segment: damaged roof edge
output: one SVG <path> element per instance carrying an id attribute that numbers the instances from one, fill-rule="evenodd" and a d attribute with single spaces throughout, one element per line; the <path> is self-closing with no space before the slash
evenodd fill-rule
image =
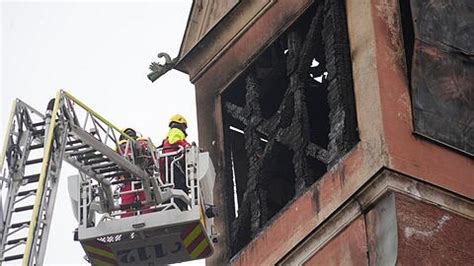
<path id="1" fill-rule="evenodd" d="M 184 68 L 182 63 L 183 59 L 187 57 L 187 56 L 195 51 L 197 46 L 205 39 L 207 39 L 211 32 L 215 31 L 218 26 L 227 17 L 232 13 L 241 2 L 241 0 L 236 0 L 236 2 L 221 18 L 217 20 L 213 26 L 208 29 L 206 33 L 198 37 L 194 44 L 190 45 L 187 51 L 185 46 L 188 40 L 190 27 L 193 13 L 196 8 L 196 0 L 193 0 L 191 8 L 188 17 L 188 19 L 184 33 L 183 39 L 182 39 L 180 47 L 178 56 L 178 60 L 176 64 L 175 69 L 187 74 L 189 74 L 185 68 Z"/>
<path id="2" fill-rule="evenodd" d="M 184 29 L 184 34 L 182 39 L 181 42 L 179 52 L 177 58 L 178 56 L 178 61 L 176 64 L 176 69 L 185 73 L 182 69 L 179 68 L 180 63 L 181 59 L 187 54 L 183 55 L 183 53 L 184 45 L 187 39 L 188 33 L 187 35 L 188 31 L 191 21 L 191 16 L 195 7 L 195 0 L 193 0 L 189 12 L 185 30 Z"/>

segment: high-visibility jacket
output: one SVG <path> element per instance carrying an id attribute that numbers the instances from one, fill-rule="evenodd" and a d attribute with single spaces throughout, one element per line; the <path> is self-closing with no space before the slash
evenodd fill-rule
<path id="1" fill-rule="evenodd" d="M 168 133 L 166 138 L 164 139 L 162 143 L 162 147 L 164 148 L 163 153 L 165 154 L 171 152 L 177 151 L 179 148 L 178 146 L 185 147 L 187 147 L 191 145 L 185 140 L 186 135 L 179 129 L 175 128 L 171 128 Z M 161 171 L 160 170 L 162 182 L 165 182 L 165 171 L 164 173 L 165 166 L 165 162 L 164 158 L 161 158 L 159 162 Z M 168 147 L 172 147 L 175 146 L 175 148 L 170 148 Z"/>
<path id="2" fill-rule="evenodd" d="M 167 147 L 177 145 L 184 147 L 190 146 L 190 144 L 186 141 L 186 137 L 185 133 L 181 130 L 177 128 L 171 128 L 168 133 L 165 140 L 163 142 L 163 147 Z"/>

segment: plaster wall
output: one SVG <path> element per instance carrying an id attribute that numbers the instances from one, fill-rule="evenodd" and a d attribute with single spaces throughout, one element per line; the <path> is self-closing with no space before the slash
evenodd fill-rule
<path id="1" fill-rule="evenodd" d="M 474 221 L 469 219 L 442 209 L 435 206 L 426 204 L 402 194 L 396 194 L 396 205 L 398 232 L 399 237 L 398 246 L 398 265 L 410 265 L 415 262 L 420 265 L 470 265 L 474 260 L 474 251 L 471 249 L 474 244 Z"/>
<path id="2" fill-rule="evenodd" d="M 406 75 L 402 33 L 398 0 L 371 0 L 372 16 L 375 34 L 375 50 L 378 80 L 382 106 L 383 126 L 385 134 L 385 141 L 389 158 L 389 167 L 418 178 L 471 198 L 474 198 L 474 183 L 472 179 L 474 175 L 474 160 L 470 157 L 413 134 L 413 123 L 412 108 L 408 81 Z"/>
<path id="3" fill-rule="evenodd" d="M 367 251 L 368 252 L 365 221 L 363 216 L 360 216 L 330 242 L 315 255 L 313 256 L 303 264 L 304 266 L 321 265 L 335 266 L 338 265 L 368 265 Z"/>
<path id="4" fill-rule="evenodd" d="M 316 183 L 279 213 L 252 242 L 230 261 L 236 265 L 270 265 L 278 262 L 325 222 L 354 197 L 355 193 L 383 169 L 388 168 L 439 187 L 472 200 L 474 193 L 473 173 L 474 165 L 472 158 L 421 138 L 414 135 L 409 88 L 406 76 L 398 0 L 347 0 L 347 16 L 360 142 Z M 192 53 L 181 61 L 179 67 L 189 73 L 196 87 L 200 144 L 211 153 L 217 172 L 215 195 L 216 204 L 223 207 L 223 194 L 223 142 L 222 113 L 220 93 L 251 63 L 253 59 L 296 19 L 312 1 L 300 0 L 272 1 L 264 9 L 254 7 L 252 19 L 243 12 L 238 25 L 224 23 L 221 30 L 210 34 L 216 34 L 214 41 L 204 40 Z M 221 237 L 215 254 L 207 263 L 219 265 L 230 260 L 226 247 L 228 228 L 224 219 L 226 210 L 220 210 L 222 214 L 215 222 Z M 359 229 L 349 229 L 341 236 L 354 234 Z M 335 239 L 335 251 L 340 246 Z M 227 33 L 222 29 L 232 26 Z M 332 249 L 324 252 L 331 255 Z M 357 224 L 350 228 L 359 228 Z"/>
<path id="5" fill-rule="evenodd" d="M 474 223 L 474 208 L 472 201 L 423 182 L 386 170 L 377 176 L 327 220 L 307 236 L 277 263 L 280 265 L 316 265 L 322 263 L 326 265 L 414 265 L 445 265 L 449 264 L 462 265 L 468 265 L 472 260 L 473 254 L 470 249 L 474 241 L 472 230 Z M 254 262 L 249 260 L 250 266 Z"/>

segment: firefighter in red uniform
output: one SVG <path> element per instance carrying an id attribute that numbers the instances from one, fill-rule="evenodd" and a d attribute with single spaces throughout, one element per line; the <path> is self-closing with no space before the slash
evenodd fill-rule
<path id="1" fill-rule="evenodd" d="M 148 175 L 153 176 L 153 160 L 151 156 L 151 152 L 149 149 L 148 138 L 141 137 L 136 139 L 136 146 L 135 163 L 147 173 Z M 153 212 L 153 210 L 150 210 L 151 205 L 142 205 L 140 209 L 145 209 L 140 212 L 144 214 Z M 142 202 L 146 200 L 144 191 L 140 191 L 138 194 L 138 199 Z M 142 188 L 140 184 L 137 188 Z"/>
<path id="2" fill-rule="evenodd" d="M 136 144 L 135 163 L 141 168 L 146 171 L 149 175 L 153 175 L 153 161 L 151 151 L 148 142 L 148 138 L 140 137 L 136 139 Z"/>
<path id="3" fill-rule="evenodd" d="M 132 139 L 138 141 L 138 147 L 135 146 L 135 143 L 129 143 L 127 148 L 128 141 L 122 134 L 119 139 L 119 146 L 117 152 L 122 155 L 126 154 L 131 157 L 133 153 L 144 154 L 144 151 L 142 151 L 145 142 L 147 147 L 147 139 L 143 138 L 138 138 L 138 134 L 134 129 L 130 128 L 126 128 L 122 131 L 126 134 Z M 138 191 L 140 192 L 123 194 L 120 196 L 122 205 L 129 205 L 134 203 L 139 200 L 141 202 L 146 200 L 145 196 L 144 191 Z M 132 187 L 132 182 L 126 181 L 123 185 L 120 190 L 122 193 L 131 191 L 133 187 L 133 189 L 141 189 L 140 185 Z M 121 215 L 122 218 L 133 216 L 133 213 L 126 213 Z M 129 177 L 124 176 L 120 176 L 121 181 L 122 180 Z M 151 210 L 145 210 L 141 213 L 147 213 L 151 212 Z M 141 207 L 144 208 L 150 207 L 145 205 Z M 125 210 L 131 210 L 132 208 L 130 207 Z"/>
<path id="4" fill-rule="evenodd" d="M 162 144 L 163 148 L 163 153 L 171 152 L 179 150 L 179 146 L 186 148 L 185 147 L 191 146 L 186 140 L 187 135 L 186 131 L 187 127 L 187 121 L 182 115 L 176 114 L 170 118 L 169 126 L 170 128 L 167 135 Z M 174 188 L 181 189 L 187 193 L 188 193 L 188 189 L 186 185 L 184 166 L 184 160 L 182 160 L 172 169 L 169 170 L 174 172 Z M 186 204 L 180 200 L 176 198 L 176 203 L 181 210 L 186 209 Z M 164 169 L 164 163 L 161 159 L 160 164 L 161 169 Z M 162 181 L 164 178 L 164 173 L 162 170 Z"/>
<path id="5" fill-rule="evenodd" d="M 122 155 L 132 156 L 133 152 L 133 145 L 134 144 L 128 142 L 128 140 L 125 136 L 121 135 L 119 139 L 118 147 L 117 148 L 117 152 Z M 135 197 L 134 193 L 129 193 L 127 194 L 121 194 L 120 196 L 122 205 L 126 205 L 131 204 L 134 202 Z M 125 134 L 127 134 L 131 139 L 135 140 L 137 138 L 137 134 L 135 130 L 131 128 L 126 128 L 122 130 Z M 120 188 L 120 192 L 127 192 L 131 190 L 132 186 L 131 182 L 124 182 L 122 187 Z M 129 217 L 133 215 L 132 213 L 126 213 L 121 215 L 121 218 Z M 119 179 L 122 180 L 131 177 L 129 176 L 120 176 Z M 128 208 L 125 210 L 129 210 L 132 208 Z M 129 144 L 127 148 L 127 143 Z"/>
<path id="6" fill-rule="evenodd" d="M 173 116 L 170 119 L 169 125 L 170 129 L 168 132 L 166 137 L 163 142 L 163 147 L 179 146 L 186 147 L 191 145 L 186 141 L 187 134 L 186 132 L 187 126 L 187 122 L 185 118 L 181 115 L 177 114 Z"/>

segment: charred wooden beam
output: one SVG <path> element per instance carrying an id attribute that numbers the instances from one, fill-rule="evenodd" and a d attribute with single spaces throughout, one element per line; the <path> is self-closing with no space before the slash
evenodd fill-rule
<path id="1" fill-rule="evenodd" d="M 330 166 L 332 165 L 355 144 L 358 140 L 354 99 L 352 75 L 352 70 L 350 62 L 350 52 L 347 46 L 349 42 L 348 37 L 347 28 L 340 25 L 347 25 L 345 7 L 343 1 L 327 1 L 325 5 L 325 12 L 324 25 L 322 33 L 326 54 L 326 67 L 328 71 L 328 99 L 330 110 L 329 116 L 330 122 L 330 128 L 328 149 L 330 154 Z"/>
<path id="2" fill-rule="evenodd" d="M 285 176 L 279 178 L 280 182 L 294 186 L 291 190 L 286 190 L 286 202 L 296 195 L 301 193 L 326 171 L 331 165 L 354 145 L 357 139 L 350 59 L 346 26 L 344 4 L 342 0 L 320 2 L 311 9 L 302 22 L 297 23 L 260 57 L 246 72 L 244 81 L 239 81 L 241 93 L 245 93 L 245 102 L 237 105 L 232 97 L 223 103 L 226 118 L 243 125 L 243 134 L 239 143 L 244 144 L 245 153 L 227 142 L 226 147 L 226 169 L 235 169 L 235 159 L 230 159 L 231 156 L 245 156 L 247 160 L 247 171 L 238 170 L 240 176 L 245 172 L 246 187 L 244 192 L 237 191 L 239 204 L 238 215 L 233 221 L 231 228 L 232 253 L 234 254 L 249 242 L 278 210 L 286 204 L 275 200 L 269 187 L 275 181 L 274 177 L 281 167 L 286 167 Z M 328 124 L 309 128 L 317 107 L 311 106 L 311 114 L 307 105 L 315 103 L 307 96 L 324 95 L 328 102 L 319 111 L 330 116 L 324 120 Z M 273 85 L 267 81 L 276 75 L 284 75 L 285 79 L 274 79 L 287 81 L 286 89 L 277 96 L 271 95 Z M 265 94 L 274 97 L 282 97 L 277 109 L 273 109 L 265 109 Z M 312 134 L 321 135 L 328 134 L 322 145 L 311 142 Z M 240 177 L 228 170 L 226 174 L 230 179 Z M 308 94 L 308 90 L 328 91 L 321 94 Z M 286 165 L 281 166 L 281 158 L 285 159 Z M 281 152 L 287 152 L 286 156 L 281 156 Z M 230 125 L 225 124 L 227 133 Z M 268 116 L 268 110 L 275 112 Z M 314 78 L 320 77 L 319 84 Z M 314 62 L 318 62 L 320 66 L 316 67 Z M 313 161 L 320 161 L 317 165 Z M 232 152 L 239 150 L 238 154 Z"/>

